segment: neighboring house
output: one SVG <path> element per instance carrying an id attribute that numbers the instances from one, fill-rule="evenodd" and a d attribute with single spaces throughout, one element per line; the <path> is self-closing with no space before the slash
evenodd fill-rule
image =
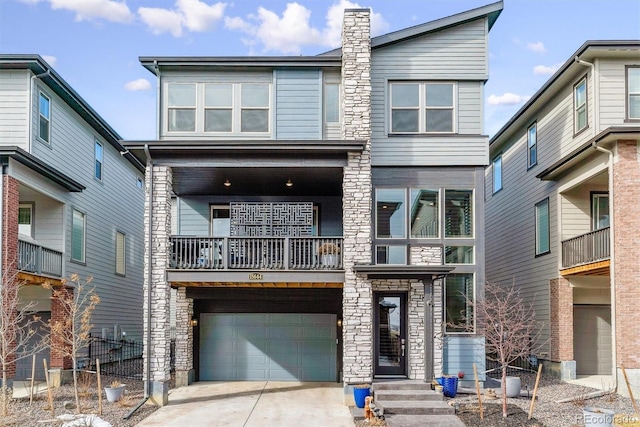
<path id="1" fill-rule="evenodd" d="M 625 367 L 637 393 L 640 389 L 638 283 L 640 252 L 640 216 L 637 211 L 640 194 L 640 40 L 627 41 L 586 41 L 490 141 L 491 164 L 486 171 L 486 194 L 487 280 L 505 283 L 515 283 L 529 302 L 534 304 L 538 319 L 544 323 L 543 335 L 544 345 L 537 356 L 562 377 L 568 379 L 580 375 L 615 375 L 620 392 L 627 393 L 619 368 Z"/>
<path id="2" fill-rule="evenodd" d="M 57 287 L 73 273 L 78 273 L 83 280 L 90 276 L 101 301 L 94 314 L 92 321 L 96 334 L 137 339 L 142 339 L 143 262 L 144 167 L 119 144 L 120 137 L 39 55 L 15 55 L 1 54 L 0 59 L 0 163 L 2 167 L 2 182 L 0 204 L 2 215 L 1 250 L 3 287 L 12 276 L 26 283 L 20 300 L 36 302 L 35 308 L 44 320 L 64 315 L 58 305 L 51 301 L 51 292 L 38 285 L 46 281 Z M 53 368 L 69 368 L 71 364 L 57 353 L 46 351 L 39 358 L 46 357 Z M 30 377 L 31 358 L 18 362 L 15 379 Z M 42 371 L 42 362 L 38 361 L 37 368 Z"/>
<path id="3" fill-rule="evenodd" d="M 150 370 L 152 400 L 166 404 L 170 367 L 170 293 L 176 288 L 176 382 L 183 386 L 194 380 L 264 380 L 343 381 L 348 402 L 352 385 L 384 377 L 429 380 L 444 373 L 471 372 L 474 361 L 484 371 L 484 340 L 475 332 L 472 306 L 465 300 L 483 296 L 484 268 L 484 169 L 488 162 L 488 136 L 483 134 L 483 87 L 488 78 L 488 33 L 502 10 L 501 2 L 370 39 L 369 9 L 345 9 L 342 48 L 316 56 L 264 57 L 141 57 L 141 64 L 158 77 L 158 140 L 122 142 L 147 167 L 146 252 L 145 286 L 151 289 L 144 308 L 148 330 L 145 362 Z"/>

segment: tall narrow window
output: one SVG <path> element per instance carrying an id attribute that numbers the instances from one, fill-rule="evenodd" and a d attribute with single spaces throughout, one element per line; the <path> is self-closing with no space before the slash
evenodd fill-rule
<path id="1" fill-rule="evenodd" d="M 470 333 L 474 332 L 474 314 L 473 310 L 474 284 L 473 274 L 468 273 L 466 274 L 449 274 L 445 280 L 445 315 L 446 331 L 451 332 Z"/>
<path id="2" fill-rule="evenodd" d="M 376 189 L 376 232 L 378 238 L 406 238 L 405 221 L 406 216 L 405 189 Z"/>
<path id="3" fill-rule="evenodd" d="M 336 83 L 325 83 L 325 123 L 338 123 L 340 117 L 339 113 L 340 109 L 340 104 L 339 91 L 340 85 Z"/>
<path id="4" fill-rule="evenodd" d="M 473 237 L 473 191 L 469 190 L 445 190 L 445 221 L 444 225 L 445 233 L 445 237 L 462 237 L 469 238 Z"/>
<path id="5" fill-rule="evenodd" d="M 122 275 L 126 275 L 126 235 L 120 232 L 116 232 L 116 247 L 115 270 L 116 274 Z"/>
<path id="6" fill-rule="evenodd" d="M 103 175 L 103 159 L 104 155 L 103 150 L 103 145 L 99 141 L 95 140 L 94 156 L 95 160 L 95 178 L 102 181 Z"/>
<path id="7" fill-rule="evenodd" d="M 535 205 L 535 224 L 536 240 L 535 251 L 536 255 L 542 255 L 550 252 L 550 233 L 549 210 L 549 198 L 543 200 Z"/>
<path id="8" fill-rule="evenodd" d="M 530 168 L 537 164 L 537 124 L 535 123 L 528 128 L 527 135 L 527 144 L 528 150 L 527 148 L 528 158 L 528 168 Z"/>
<path id="9" fill-rule="evenodd" d="M 627 67 L 627 81 L 628 99 L 627 103 L 628 105 L 627 109 L 628 119 L 636 120 L 640 119 L 640 67 Z"/>
<path id="10" fill-rule="evenodd" d="M 492 173 L 493 189 L 493 193 L 499 192 L 502 188 L 502 158 L 500 154 L 493 160 L 492 165 Z"/>
<path id="11" fill-rule="evenodd" d="M 609 207 L 609 195 L 605 193 L 592 193 L 592 212 L 593 230 L 597 230 L 608 227 L 610 226 Z"/>
<path id="12" fill-rule="evenodd" d="M 33 220 L 33 205 L 29 203 L 30 204 L 19 204 L 18 223 L 18 230 L 20 234 L 28 236 L 33 237 L 33 230 L 32 226 Z"/>
<path id="13" fill-rule="evenodd" d="M 583 129 L 587 127 L 587 92 L 586 77 L 579 82 L 579 83 L 575 85 L 574 90 L 574 124 L 576 133 Z"/>
<path id="14" fill-rule="evenodd" d="M 230 84 L 206 84 L 205 89 L 205 132 L 232 132 L 233 86 Z"/>
<path id="15" fill-rule="evenodd" d="M 411 189 L 411 216 L 410 220 L 411 234 L 411 238 L 437 238 L 439 235 L 439 190 Z"/>
<path id="16" fill-rule="evenodd" d="M 241 89 L 241 132 L 269 132 L 269 85 L 265 84 L 242 84 Z"/>
<path id="17" fill-rule="evenodd" d="M 77 210 L 73 210 L 72 217 L 71 247 L 71 260 L 81 262 L 85 262 L 85 254 L 86 218 L 85 214 Z"/>
<path id="18" fill-rule="evenodd" d="M 196 84 L 169 84 L 168 89 L 168 131 L 195 131 L 196 115 Z"/>
<path id="19" fill-rule="evenodd" d="M 39 127 L 38 134 L 39 138 L 46 142 L 50 142 L 50 99 L 42 93 L 40 93 L 39 100 Z"/>

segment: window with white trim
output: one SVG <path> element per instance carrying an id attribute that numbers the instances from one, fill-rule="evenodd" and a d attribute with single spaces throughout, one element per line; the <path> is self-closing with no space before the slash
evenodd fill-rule
<path id="1" fill-rule="evenodd" d="M 627 111 L 628 119 L 636 120 L 640 120 L 640 67 L 634 67 L 627 67 L 627 89 L 628 93 L 627 100 Z"/>
<path id="2" fill-rule="evenodd" d="M 126 236 L 124 233 L 117 231 L 116 234 L 115 262 L 115 270 L 116 274 L 122 275 L 126 275 Z"/>
<path id="3" fill-rule="evenodd" d="M 340 88 L 340 84 L 336 83 L 325 83 L 324 88 L 325 92 L 324 96 L 325 114 L 325 123 L 339 123 L 340 119 L 340 96 L 339 92 Z"/>
<path id="4" fill-rule="evenodd" d="M 492 177 L 493 193 L 499 192 L 502 188 L 502 156 L 498 155 L 492 162 Z"/>
<path id="5" fill-rule="evenodd" d="M 574 129 L 575 133 L 576 133 L 587 127 L 588 122 L 587 109 L 587 87 L 586 78 L 584 78 L 574 86 Z"/>
<path id="6" fill-rule="evenodd" d="M 534 167 L 537 163 L 537 124 L 535 123 L 529 127 L 527 131 L 527 148 L 528 168 Z"/>
<path id="7" fill-rule="evenodd" d="M 455 131 L 454 83 L 434 82 L 395 82 L 390 84 L 390 133 L 451 133 Z"/>
<path id="8" fill-rule="evenodd" d="M 103 145 L 97 140 L 95 140 L 94 145 L 94 175 L 96 179 L 102 181 L 103 175 L 103 164 L 104 154 Z"/>
<path id="9" fill-rule="evenodd" d="M 74 209 L 72 213 L 71 247 L 71 261 L 85 262 L 86 232 L 86 216 L 84 213 Z"/>
<path id="10" fill-rule="evenodd" d="M 550 232 L 549 199 L 547 198 L 535 204 L 535 235 L 536 239 L 535 244 L 535 255 L 542 255 L 550 252 Z"/>
<path id="11" fill-rule="evenodd" d="M 205 115 L 204 132 L 232 132 L 232 126 L 233 120 L 232 116 L 233 110 L 233 85 L 229 84 L 207 84 L 205 87 Z"/>
<path id="12" fill-rule="evenodd" d="M 190 131 L 192 132 L 196 130 L 196 84 L 182 84 L 170 83 L 168 86 L 168 131 Z"/>
<path id="13" fill-rule="evenodd" d="M 39 118 L 38 137 L 42 140 L 48 143 L 50 142 L 50 116 L 51 110 L 50 99 L 40 91 L 39 98 Z"/>

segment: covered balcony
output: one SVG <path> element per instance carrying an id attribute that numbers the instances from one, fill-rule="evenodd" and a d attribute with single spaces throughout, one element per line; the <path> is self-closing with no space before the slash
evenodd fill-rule
<path id="1" fill-rule="evenodd" d="M 610 227 L 606 227 L 593 231 L 562 241 L 562 268 L 561 273 L 563 276 L 576 275 L 609 275 L 610 259 Z"/>
<path id="2" fill-rule="evenodd" d="M 62 252 L 20 239 L 18 240 L 18 270 L 23 273 L 41 276 L 48 276 L 56 278 L 62 277 Z"/>

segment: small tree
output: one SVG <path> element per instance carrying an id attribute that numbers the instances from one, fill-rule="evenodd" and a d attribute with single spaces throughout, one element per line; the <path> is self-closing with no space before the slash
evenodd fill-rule
<path id="1" fill-rule="evenodd" d="M 480 331 L 484 334 L 487 359 L 497 362 L 502 374 L 502 395 L 503 417 L 507 418 L 506 379 L 508 366 L 518 359 L 526 357 L 540 348 L 541 344 L 539 340 L 542 326 L 535 318 L 535 312 L 532 305 L 526 304 L 514 284 L 506 288 L 494 283 L 487 283 L 485 287 L 485 298 L 472 303 L 475 307 Z"/>
<path id="2" fill-rule="evenodd" d="M 61 287 L 53 287 L 48 283 L 43 285 L 52 291 L 52 297 L 58 304 L 65 318 L 50 320 L 52 348 L 59 352 L 62 356 L 71 358 L 76 406 L 76 412 L 81 413 L 78 389 L 77 366 L 77 360 L 79 352 L 90 344 L 90 332 L 93 326 L 91 322 L 93 313 L 100 301 L 99 297 L 95 292 L 95 287 L 89 288 L 88 286 L 94 278 L 89 277 L 83 282 L 78 274 L 73 274 L 70 278 L 71 285 L 64 279 Z"/>
<path id="3" fill-rule="evenodd" d="M 4 417 L 8 415 L 9 390 L 7 384 L 8 371 L 10 364 L 31 356 L 48 346 L 47 336 L 38 338 L 38 327 L 44 323 L 32 312 L 36 302 L 30 301 L 20 305 L 19 292 L 25 286 L 24 282 L 18 280 L 15 273 L 10 276 L 3 275 L 0 285 L 0 363 L 2 371 L 2 387 L 0 388 L 2 404 L 2 413 Z"/>

